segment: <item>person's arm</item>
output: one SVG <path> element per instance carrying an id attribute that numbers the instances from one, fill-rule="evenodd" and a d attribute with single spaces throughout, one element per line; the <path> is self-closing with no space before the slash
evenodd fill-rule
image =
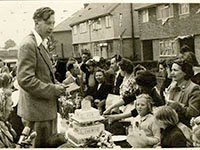
<path id="1" fill-rule="evenodd" d="M 199 115 L 200 111 L 200 90 L 199 86 L 195 86 L 192 91 L 191 91 L 189 95 L 190 95 L 189 98 L 188 102 L 188 106 L 184 106 L 183 109 L 185 116 L 191 119 L 193 117 L 195 117 Z"/>
<path id="2" fill-rule="evenodd" d="M 153 136 L 149 137 L 147 137 L 147 141 L 148 145 L 158 145 L 160 143 L 160 139 L 161 135 L 160 132 L 160 128 L 157 123 L 154 117 L 152 119 L 151 117 L 150 124 L 150 129 L 152 130 Z"/>
<path id="3" fill-rule="evenodd" d="M 125 104 L 124 100 L 122 99 L 121 99 L 116 103 L 115 103 L 107 108 L 103 113 L 104 115 L 108 114 L 113 110 L 111 109 L 117 108 Z"/>
<path id="4" fill-rule="evenodd" d="M 119 114 L 111 115 L 106 116 L 107 119 L 108 117 L 108 122 L 111 123 L 114 121 L 127 118 L 132 116 L 131 113 L 132 112 L 127 112 L 129 113 L 123 113 Z"/>

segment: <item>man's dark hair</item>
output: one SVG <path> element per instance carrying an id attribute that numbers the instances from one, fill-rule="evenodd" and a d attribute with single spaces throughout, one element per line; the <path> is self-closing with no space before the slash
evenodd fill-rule
<path id="1" fill-rule="evenodd" d="M 33 17 L 34 20 L 37 21 L 41 21 L 42 20 L 47 21 L 50 17 L 50 16 L 55 14 L 54 10 L 53 10 L 49 7 L 40 7 L 42 8 L 37 9 L 34 14 Z"/>
<path id="2" fill-rule="evenodd" d="M 74 68 L 74 66 L 75 62 L 68 62 L 67 65 L 67 70 L 69 71 Z"/>
<path id="3" fill-rule="evenodd" d="M 173 62 L 177 64 L 181 67 L 181 69 L 186 75 L 184 77 L 185 80 L 189 80 L 190 79 L 194 76 L 194 72 L 192 64 L 191 64 L 186 61 L 182 59 L 178 59 Z"/>
<path id="4" fill-rule="evenodd" d="M 183 45 L 180 50 L 180 53 L 183 54 L 183 53 L 192 51 L 190 47 L 187 45 Z"/>
<path id="5" fill-rule="evenodd" d="M 133 72 L 133 62 L 132 64 L 131 60 L 124 58 L 123 57 L 119 63 L 119 65 L 122 71 L 125 71 L 130 74 Z"/>

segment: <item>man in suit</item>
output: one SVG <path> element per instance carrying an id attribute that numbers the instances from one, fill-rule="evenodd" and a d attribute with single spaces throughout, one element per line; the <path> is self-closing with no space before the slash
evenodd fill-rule
<path id="1" fill-rule="evenodd" d="M 54 14 L 54 10 L 48 7 L 43 7 L 36 10 L 33 17 L 35 23 L 35 27 L 31 33 L 21 43 L 18 55 L 17 79 L 20 86 L 20 93 L 18 107 L 18 114 L 23 120 L 26 126 L 28 126 L 37 132 L 37 136 L 33 144 L 34 147 L 48 147 L 47 143 L 47 139 L 53 135 L 57 133 L 57 98 L 65 92 L 65 87 L 61 84 L 56 83 L 55 77 L 53 71 L 52 65 L 50 60 L 49 53 L 46 42 L 47 37 L 52 33 L 54 26 L 55 21 Z"/>
<path id="2" fill-rule="evenodd" d="M 123 80 L 123 76 L 120 73 L 120 72 L 119 68 L 118 63 L 121 59 L 121 57 L 116 55 L 112 57 L 110 61 L 110 67 L 108 71 L 105 73 L 109 74 L 108 77 L 109 75 L 108 79 L 112 82 L 113 88 L 113 94 L 119 95 L 119 93 L 120 85 L 121 85 Z"/>
<path id="3" fill-rule="evenodd" d="M 66 83 L 66 85 L 74 82 L 80 86 L 80 79 L 81 81 L 80 76 L 80 69 L 79 65 L 75 62 L 68 62 L 67 65 L 67 70 L 69 71 L 69 75 L 67 77 L 63 82 L 65 85 Z"/>

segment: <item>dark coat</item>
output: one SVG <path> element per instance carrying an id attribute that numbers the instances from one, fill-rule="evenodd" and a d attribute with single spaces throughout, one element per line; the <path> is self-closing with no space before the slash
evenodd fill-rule
<path id="1" fill-rule="evenodd" d="M 170 126 L 165 129 L 161 129 L 161 147 L 164 148 L 171 148 L 186 147 L 186 138 L 180 129 L 176 126 Z"/>
<path id="2" fill-rule="evenodd" d="M 88 89 L 87 94 L 88 95 L 89 95 L 93 96 L 94 100 L 97 99 L 101 100 L 106 99 L 108 94 L 111 93 L 112 93 L 112 85 L 109 84 L 105 82 L 103 83 L 102 84 L 98 90 L 97 87 L 98 89 L 98 84 L 94 86 L 96 87 L 90 88 Z"/>

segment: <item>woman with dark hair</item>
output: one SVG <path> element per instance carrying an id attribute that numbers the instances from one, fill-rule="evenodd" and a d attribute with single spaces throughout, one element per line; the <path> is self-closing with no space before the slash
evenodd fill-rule
<path id="1" fill-rule="evenodd" d="M 133 65 L 131 61 L 125 58 L 121 58 L 123 59 L 119 62 L 120 73 L 124 78 L 123 77 L 123 81 L 120 86 L 120 96 L 121 98 L 119 102 L 115 103 L 107 108 L 104 114 L 109 114 L 112 110 L 114 108 L 119 107 L 123 105 L 126 105 L 133 102 L 135 99 L 135 91 L 137 87 L 134 76 L 133 69 Z"/>
<path id="2" fill-rule="evenodd" d="M 182 59 L 189 63 L 193 65 L 194 75 L 191 79 L 192 81 L 193 82 L 199 85 L 200 85 L 200 73 L 199 64 L 195 55 L 193 52 L 186 52 L 182 54 L 181 59 Z"/>
<path id="3" fill-rule="evenodd" d="M 90 87 L 87 92 L 87 95 L 89 95 L 93 97 L 94 101 L 92 101 L 92 105 L 96 108 L 98 108 L 100 112 L 101 115 L 105 109 L 105 101 L 108 94 L 112 92 L 112 85 L 110 85 L 110 84 L 106 82 L 105 77 L 105 70 L 104 70 L 100 68 L 99 68 L 94 72 L 95 78 L 95 79 L 97 83 L 94 87 Z"/>
<path id="4" fill-rule="evenodd" d="M 164 93 L 165 89 L 169 86 L 172 80 L 168 74 L 168 73 L 171 69 L 170 70 L 171 66 L 168 65 L 167 60 L 162 60 L 160 61 L 159 62 L 159 72 L 164 79 L 161 85 L 160 89 L 160 93 L 161 99 L 165 101 Z"/>
<path id="5" fill-rule="evenodd" d="M 190 119 L 199 115 L 200 115 L 200 86 L 199 86 L 191 81 L 192 76 L 193 78 L 194 72 L 191 64 L 181 59 L 176 59 L 178 60 L 175 60 L 172 66 L 172 70 L 171 74 L 174 86 L 171 86 L 171 88 L 169 91 L 169 98 L 168 103 L 178 102 L 182 109 L 183 115 L 184 113 L 184 118 L 183 123 L 189 126 L 190 126 Z"/>
<path id="6" fill-rule="evenodd" d="M 143 93 L 148 94 L 152 97 L 153 101 L 153 105 L 157 107 L 157 106 L 161 106 L 165 104 L 165 101 L 162 99 L 161 98 L 155 86 L 157 85 L 157 80 L 155 75 L 149 71 L 140 71 L 138 76 L 137 76 L 135 80 L 136 80 L 136 82 L 139 87 L 139 91 L 138 91 L 139 93 L 137 94 L 139 94 Z"/>

